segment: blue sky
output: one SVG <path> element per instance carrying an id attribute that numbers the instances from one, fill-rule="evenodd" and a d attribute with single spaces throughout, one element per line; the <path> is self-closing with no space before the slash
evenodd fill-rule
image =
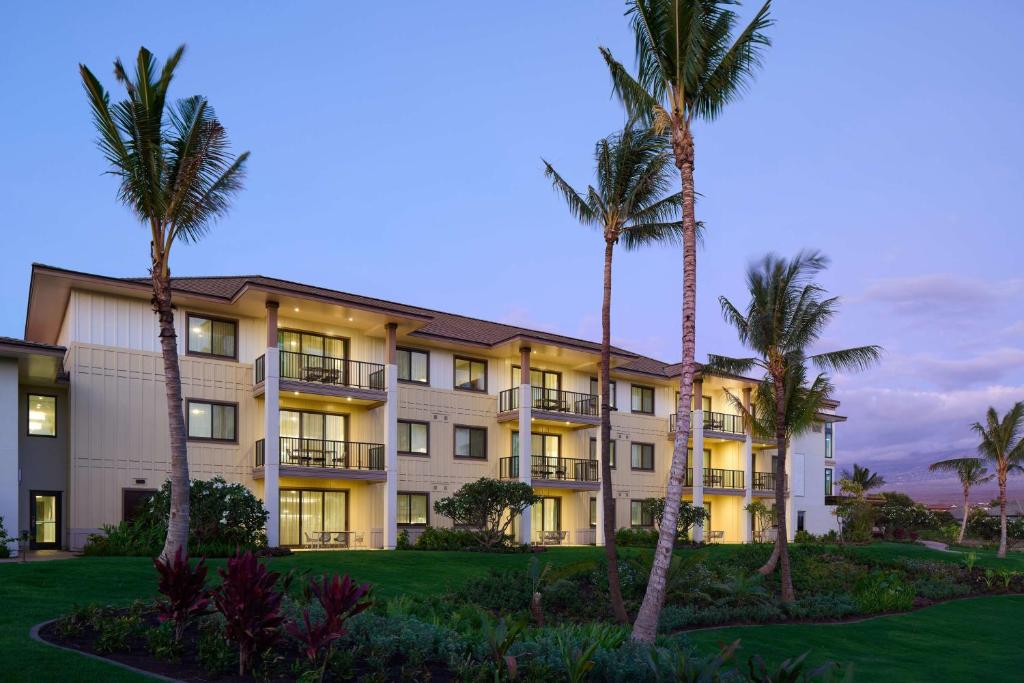
<path id="1" fill-rule="evenodd" d="M 31 261 L 127 277 L 146 273 L 147 235 L 115 200 L 115 181 L 104 174 L 76 67 L 84 61 L 112 88 L 111 62 L 117 55 L 129 62 L 141 44 L 163 57 L 182 41 L 189 46 L 173 89 L 175 95 L 207 94 L 239 150 L 252 150 L 249 179 L 232 212 L 201 245 L 178 248 L 172 267 L 177 274 L 260 273 L 597 339 L 602 241 L 574 223 L 541 174 L 542 155 L 578 186 L 590 181 L 592 143 L 623 123 L 596 46 L 605 45 L 631 66 L 632 44 L 621 1 L 466 3 L 178 3 L 172 13 L 154 3 L 11 4 L 0 30 L 2 216 L 0 334 L 21 336 Z M 720 321 L 718 295 L 744 302 L 743 271 L 749 260 L 771 249 L 787 255 L 802 247 L 819 247 L 834 259 L 822 282 L 846 302 L 822 347 L 879 342 L 887 348 L 885 363 L 875 371 L 837 380 L 849 424 L 836 436 L 840 456 L 879 468 L 903 488 L 938 493 L 949 482 L 922 482 L 922 463 L 973 447 L 967 426 L 991 403 L 1002 409 L 1024 397 L 1024 278 L 1021 274 L 1022 95 L 1017 31 L 1024 14 L 1020 2 L 910 2 L 845 4 L 805 1 L 779 3 L 764 68 L 744 99 L 697 132 L 698 215 L 710 228 L 700 257 L 698 352 L 739 353 L 734 334 Z M 679 358 L 680 256 L 674 249 L 618 255 L 612 329 L 618 343 L 668 361 Z"/>

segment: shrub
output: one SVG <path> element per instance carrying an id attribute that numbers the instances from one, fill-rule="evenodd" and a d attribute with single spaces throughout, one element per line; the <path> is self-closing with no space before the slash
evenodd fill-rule
<path id="1" fill-rule="evenodd" d="M 659 532 L 655 529 L 643 529 L 621 528 L 616 531 L 615 537 L 616 545 L 624 547 L 655 547 L 657 543 Z"/>
<path id="2" fill-rule="evenodd" d="M 411 542 L 409 533 L 407 529 L 403 529 L 398 535 L 396 542 L 396 550 L 408 550 L 413 547 Z"/>
<path id="3" fill-rule="evenodd" d="M 173 560 L 166 561 L 158 558 L 153 561 L 159 574 L 158 591 L 167 599 L 155 601 L 160 622 L 174 621 L 174 641 L 179 644 L 186 627 L 191 620 L 208 612 L 209 602 L 209 594 L 205 587 L 207 572 L 204 559 L 200 560 L 193 569 L 189 564 L 187 555 L 179 547 Z"/>
<path id="4" fill-rule="evenodd" d="M 265 527 L 268 515 L 260 500 L 242 484 L 229 484 L 219 475 L 208 481 L 192 480 L 190 484 L 190 508 L 189 553 L 195 556 L 230 556 L 237 548 L 254 549 L 266 546 Z M 159 553 L 165 540 L 170 506 L 170 482 L 166 481 L 162 487 L 140 510 L 133 521 L 103 527 L 104 534 L 90 536 L 84 549 L 86 555 L 123 555 L 154 556 Z"/>
<path id="5" fill-rule="evenodd" d="M 707 606 L 709 607 L 668 605 L 663 608 L 659 622 L 659 631 L 669 632 L 688 627 L 725 624 L 734 622 L 751 623 L 764 623 L 781 620 L 785 615 L 780 608 L 773 604 L 764 604 L 760 605 L 736 606 Z"/>
<path id="6" fill-rule="evenodd" d="M 334 642 L 348 632 L 343 625 L 347 619 L 367 609 L 372 603 L 362 600 L 370 591 L 369 584 L 355 585 L 347 574 L 342 580 L 336 574 L 329 580 L 325 575 L 320 582 L 314 581 L 309 584 L 309 590 L 315 597 L 323 613 L 322 619 L 314 623 L 309 606 L 302 611 L 302 622 L 292 621 L 286 625 L 287 632 L 301 644 L 303 653 L 312 666 L 319 671 L 319 679 L 322 680 L 333 649 Z"/>
<path id="7" fill-rule="evenodd" d="M 132 641 L 140 635 L 143 629 L 141 619 L 137 616 L 132 614 L 122 615 L 115 615 L 103 614 L 95 625 L 98 635 L 95 644 L 96 651 L 101 654 L 107 654 L 131 651 Z"/>
<path id="8" fill-rule="evenodd" d="M 681 500 L 677 522 L 677 541 L 686 540 L 692 527 L 697 526 L 702 527 L 710 514 L 704 506 L 695 506 L 690 502 Z M 665 497 L 660 498 L 647 498 L 642 503 L 643 510 L 654 519 L 656 527 L 660 528 L 665 506 Z"/>
<path id="9" fill-rule="evenodd" d="M 906 611 L 912 607 L 914 596 L 914 589 L 907 584 L 898 572 L 876 570 L 859 581 L 854 592 L 854 600 L 860 611 L 866 613 L 873 613 L 891 611 Z"/>
<path id="10" fill-rule="evenodd" d="M 239 675 L 243 676 L 249 671 L 257 656 L 276 642 L 280 636 L 279 628 L 283 620 L 280 611 L 282 595 L 275 587 L 279 577 L 278 573 L 268 571 L 249 551 L 229 559 L 226 568 L 217 570 L 222 578 L 222 584 L 213 591 L 213 598 L 218 610 L 225 618 L 225 636 L 236 644 L 239 651 Z"/>
<path id="11" fill-rule="evenodd" d="M 438 528 L 427 526 L 421 534 L 413 547 L 417 550 L 438 551 L 454 551 L 480 548 L 476 535 L 472 531 L 461 529 Z"/>
<path id="12" fill-rule="evenodd" d="M 450 518 L 457 524 L 474 529 L 473 536 L 482 547 L 487 548 L 506 544 L 509 538 L 508 531 L 516 518 L 525 510 L 541 500 L 528 483 L 491 479 L 483 477 L 476 481 L 465 484 L 451 496 L 440 499 L 433 504 L 435 512 Z"/>
<path id="13" fill-rule="evenodd" d="M 0 558 L 9 558 L 11 555 L 11 551 L 10 544 L 17 542 L 17 538 L 10 537 L 4 526 L 4 518 L 0 515 Z"/>
<path id="14" fill-rule="evenodd" d="M 525 572 L 520 570 L 508 570 L 500 571 L 492 569 L 486 573 L 475 575 L 463 584 L 455 594 L 460 601 L 473 603 L 487 610 L 506 613 L 516 612 L 528 609 L 532 598 L 531 584 Z"/>
<path id="15" fill-rule="evenodd" d="M 931 600 L 941 600 L 968 595 L 971 591 L 970 586 L 958 583 L 942 578 L 925 577 L 914 581 L 912 585 L 915 594 L 921 597 Z"/>
<path id="16" fill-rule="evenodd" d="M 857 613 L 857 606 L 849 595 L 841 594 L 837 595 L 813 595 L 800 598 L 785 607 L 792 618 L 814 620 L 839 619 Z"/>
<path id="17" fill-rule="evenodd" d="M 228 674 L 237 669 L 238 657 L 229 640 L 225 637 L 222 616 L 214 615 L 203 620 L 200 624 L 197 645 L 197 658 L 205 671 L 215 676 Z"/>
<path id="18" fill-rule="evenodd" d="M 167 661 L 176 661 L 180 659 L 182 649 L 179 636 L 176 635 L 174 625 L 166 622 L 155 628 L 149 629 L 146 635 L 146 650 L 157 659 Z"/>

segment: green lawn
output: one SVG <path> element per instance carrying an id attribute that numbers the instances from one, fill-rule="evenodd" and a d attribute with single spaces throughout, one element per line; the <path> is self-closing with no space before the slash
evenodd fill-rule
<path id="1" fill-rule="evenodd" d="M 966 680 L 967 672 L 992 679 L 1006 679 L 1001 674 L 1024 666 L 1024 653 L 1015 643 L 1015 635 L 1024 621 L 1024 599 L 995 597 L 945 604 L 914 613 L 853 624 L 826 626 L 779 625 L 694 632 L 693 641 L 708 646 L 742 637 L 745 652 L 761 652 L 767 657 L 786 656 L 812 649 L 815 659 L 832 658 L 855 662 L 861 680 Z M 151 598 L 155 591 L 155 575 L 150 561 L 142 558 L 80 558 L 69 560 L 22 564 L 0 564 L 0 652 L 5 652 L 4 680 L 25 681 L 69 680 L 69 670 L 75 680 L 142 680 L 127 672 L 74 654 L 61 652 L 30 640 L 27 633 L 32 625 L 59 615 L 78 603 L 126 604 L 136 598 Z M 312 573 L 347 572 L 360 581 L 372 582 L 381 598 L 404 594 L 429 594 L 460 583 L 473 574 L 489 568 L 524 568 L 527 556 L 469 553 L 349 551 L 299 554 L 270 561 L 275 570 L 310 569 Z M 869 556 L 899 556 L 959 561 L 956 555 L 903 544 L 879 544 L 857 550 Z M 541 558 L 559 564 L 600 556 L 601 551 L 594 548 L 552 549 Z M 731 553 L 731 546 L 715 546 L 706 551 L 711 559 Z M 979 555 L 979 564 L 1003 566 L 991 553 Z M 1006 561 L 1010 567 L 1024 569 L 1024 557 L 1018 554 Z M 969 656 L 964 654 L 963 637 L 973 641 Z M 214 568 L 224 561 L 211 561 Z"/>

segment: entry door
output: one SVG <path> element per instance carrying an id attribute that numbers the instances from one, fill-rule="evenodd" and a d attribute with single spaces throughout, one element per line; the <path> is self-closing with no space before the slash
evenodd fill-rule
<path id="1" fill-rule="evenodd" d="M 531 509 L 531 524 L 535 542 L 545 542 L 544 532 L 555 531 L 561 531 L 561 497 L 543 497 L 539 503 L 533 505 Z"/>
<path id="2" fill-rule="evenodd" d="M 30 491 L 30 524 L 31 532 L 30 547 L 34 549 L 59 548 L 62 534 L 61 525 L 61 492 L 47 491 Z"/>

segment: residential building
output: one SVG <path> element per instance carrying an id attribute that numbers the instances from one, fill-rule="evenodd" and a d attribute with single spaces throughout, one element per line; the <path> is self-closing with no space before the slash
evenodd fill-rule
<path id="1" fill-rule="evenodd" d="M 600 346 L 590 341 L 261 276 L 175 277 L 173 289 L 191 477 L 206 479 L 218 475 L 253 489 L 269 510 L 268 536 L 272 545 L 309 546 L 331 531 L 330 541 L 357 547 L 393 548 L 402 528 L 414 536 L 427 525 L 450 526 L 450 520 L 434 515 L 434 501 L 483 476 L 529 482 L 544 499 L 516 524 L 516 534 L 526 543 L 601 544 L 599 405 L 596 393 Z M 9 530 L 30 529 L 36 546 L 81 548 L 91 533 L 127 518 L 170 474 L 162 362 L 148 278 L 118 278 L 33 265 L 24 340 L 3 340 L 0 347 L 0 510 Z M 773 443 L 752 437 L 735 401 L 748 401 L 755 380 L 702 372 L 695 382 L 686 497 L 710 508 L 710 522 L 694 534 L 727 543 L 752 539 L 751 521 L 743 506 L 758 497 L 772 502 L 775 475 Z M 613 347 L 611 369 L 613 462 L 616 527 L 652 526 L 639 503 L 664 494 L 672 454 L 679 367 Z M 795 440 L 788 466 L 790 531 L 825 532 L 836 524 L 826 500 L 834 467 L 836 415 L 831 404 L 813 430 Z"/>

